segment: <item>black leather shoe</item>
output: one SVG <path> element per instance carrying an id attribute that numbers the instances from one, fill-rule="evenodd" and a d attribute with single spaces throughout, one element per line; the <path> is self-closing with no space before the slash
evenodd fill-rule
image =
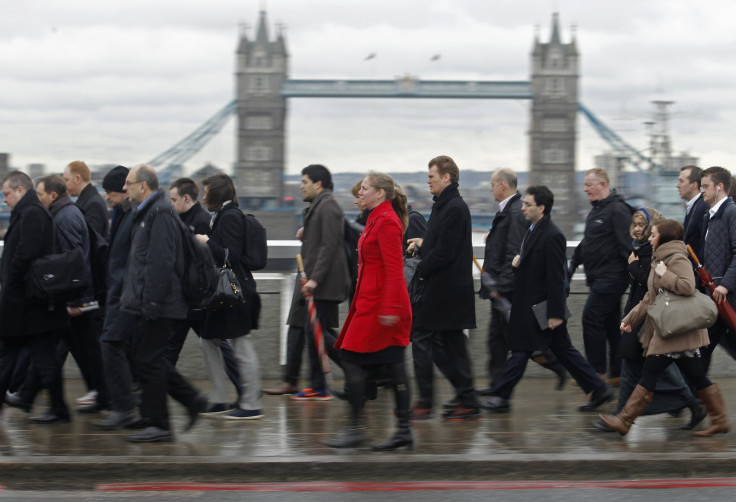
<path id="1" fill-rule="evenodd" d="M 8 406 L 13 407 L 19 409 L 25 413 L 30 413 L 33 404 L 25 401 L 16 394 L 6 394 L 5 402 Z"/>
<path id="2" fill-rule="evenodd" d="M 563 390 L 569 378 L 569 376 L 567 372 L 563 369 L 561 372 L 557 373 L 558 380 L 557 384 L 555 388 L 559 391 Z"/>
<path id="3" fill-rule="evenodd" d="M 92 423 L 93 428 L 103 430 L 116 430 L 122 427 L 130 426 L 138 420 L 137 411 L 134 409 L 126 412 L 112 411 L 106 419 L 101 421 L 97 421 Z"/>
<path id="4" fill-rule="evenodd" d="M 492 396 L 489 400 L 480 402 L 480 406 L 484 409 L 493 413 L 508 413 L 510 410 L 510 401 L 506 399 L 502 398 L 498 396 Z"/>
<path id="5" fill-rule="evenodd" d="M 476 389 L 476 395 L 483 396 L 492 396 L 492 388 L 490 387 L 485 387 L 487 388 Z"/>
<path id="6" fill-rule="evenodd" d="M 453 408 L 461 403 L 460 399 L 456 397 L 443 403 L 443 407 L 444 409 L 448 409 Z"/>
<path id="7" fill-rule="evenodd" d="M 85 405 L 80 406 L 75 410 L 79 413 L 86 414 L 90 414 L 99 413 L 107 409 L 107 406 L 96 402 Z"/>
<path id="8" fill-rule="evenodd" d="M 187 426 L 185 427 L 184 432 L 185 432 L 192 428 L 197 421 L 200 415 L 200 413 L 205 412 L 208 408 L 208 397 L 204 394 L 200 393 L 188 409 L 189 421 Z"/>
<path id="9" fill-rule="evenodd" d="M 351 448 L 360 446 L 364 442 L 365 438 L 363 427 L 350 427 L 343 434 L 324 441 L 323 444 L 332 448 Z"/>
<path id="10" fill-rule="evenodd" d="M 685 425 L 680 427 L 681 430 L 692 430 L 701 422 L 707 417 L 707 413 L 703 406 L 697 404 L 689 407 L 691 412 L 691 419 L 689 423 Z"/>
<path id="11" fill-rule="evenodd" d="M 391 451 L 406 446 L 409 450 L 413 449 L 413 438 L 411 430 L 409 427 L 401 427 L 389 440 L 383 443 L 377 444 L 372 447 L 372 451 Z"/>
<path id="12" fill-rule="evenodd" d="M 154 426 L 150 426 L 140 432 L 127 436 L 127 441 L 136 443 L 151 442 L 172 442 L 172 437 L 171 432 Z"/>
<path id="13" fill-rule="evenodd" d="M 612 400 L 614 396 L 613 390 L 606 384 L 605 390 L 597 394 L 594 392 L 589 403 L 579 406 L 579 411 L 593 411 Z"/>
<path id="14" fill-rule="evenodd" d="M 44 414 L 39 416 L 31 417 L 29 419 L 30 422 L 40 424 L 65 424 L 70 422 L 70 418 L 67 416 L 58 415 L 54 413 L 48 412 Z"/>

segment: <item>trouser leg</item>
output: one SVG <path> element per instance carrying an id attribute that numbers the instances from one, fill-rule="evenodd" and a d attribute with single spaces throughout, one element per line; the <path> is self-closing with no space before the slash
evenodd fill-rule
<path id="1" fill-rule="evenodd" d="M 287 334 L 287 345 L 286 364 L 284 370 L 284 381 L 296 387 L 299 379 L 301 369 L 302 357 L 305 344 L 305 331 L 303 327 L 290 325 Z"/>
<path id="2" fill-rule="evenodd" d="M 454 330 L 452 331 L 443 331 L 437 336 L 443 338 L 445 355 L 447 362 L 447 370 L 452 372 L 453 376 L 451 382 L 455 388 L 456 396 L 465 407 L 478 407 L 476 399 L 470 360 L 467 350 L 467 338 L 461 330 Z M 442 360 L 442 354 L 439 354 L 435 347 L 433 354 L 435 361 Z"/>
<path id="3" fill-rule="evenodd" d="M 101 352 L 105 374 L 107 378 L 107 384 L 110 408 L 112 411 L 125 412 L 136 408 L 136 401 L 132 393 L 132 378 L 128 356 L 130 341 L 111 341 L 103 340 L 101 343 Z"/>
<path id="4" fill-rule="evenodd" d="M 239 408 L 246 410 L 261 410 L 263 406 L 261 400 L 261 387 L 259 363 L 258 357 L 252 340 L 249 335 L 244 335 L 230 340 L 238 367 L 241 383 L 241 393 L 239 401 Z"/>
<path id="5" fill-rule="evenodd" d="M 165 319 L 148 320 L 138 317 L 132 340 L 133 361 L 135 366 L 135 373 L 141 385 L 141 414 L 150 420 L 151 424 L 162 429 L 168 430 L 170 428 L 167 403 L 167 386 L 168 372 L 170 365 L 165 357 L 166 348 L 169 337 L 169 329 Z"/>
<path id="6" fill-rule="evenodd" d="M 607 374 L 607 345 L 611 344 L 614 351 L 610 356 L 613 365 L 611 370 L 616 377 L 620 372 L 620 364 L 618 358 L 618 342 L 620 335 L 618 329 L 620 320 L 621 298 L 626 285 L 611 281 L 596 281 L 591 286 L 582 317 L 584 343 L 586 358 L 597 374 Z"/>
<path id="7" fill-rule="evenodd" d="M 515 387 L 522 378 L 531 354 L 530 352 L 512 351 L 509 359 L 506 364 L 504 371 L 499 380 L 495 381 L 491 391 L 493 395 L 500 397 L 507 400 L 511 399 L 511 396 Z"/>
<path id="8" fill-rule="evenodd" d="M 415 379 L 418 391 L 418 400 L 424 408 L 432 408 L 433 404 L 433 385 L 434 381 L 433 364 L 433 360 L 434 332 L 413 329 L 411 333 L 411 342 L 413 361 Z"/>
<path id="9" fill-rule="evenodd" d="M 220 346 L 221 339 L 210 339 L 200 338 L 200 345 L 203 352 L 205 365 L 212 389 L 212 393 L 209 397 L 210 401 L 214 403 L 226 403 L 230 402 L 227 396 L 227 377 L 224 367 L 224 361 Z"/>
<path id="10" fill-rule="evenodd" d="M 500 378 L 503 373 L 508 356 L 507 336 L 508 326 L 502 314 L 491 304 L 491 317 L 489 329 L 488 346 L 489 355 L 488 368 L 490 383 Z"/>

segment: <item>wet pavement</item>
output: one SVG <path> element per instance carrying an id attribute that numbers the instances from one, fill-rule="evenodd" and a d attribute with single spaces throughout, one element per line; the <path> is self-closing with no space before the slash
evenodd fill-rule
<path id="1" fill-rule="evenodd" d="M 104 432 L 93 430 L 90 424 L 101 416 L 74 414 L 71 424 L 42 425 L 30 424 L 25 413 L 5 406 L 0 417 L 0 484 L 15 489 L 90 488 L 107 483 L 136 482 L 221 482 L 338 481 L 588 479 L 634 479 L 732 476 L 736 469 L 736 432 L 711 438 L 694 438 L 687 432 L 676 429 L 690 418 L 687 410 L 680 419 L 663 415 L 640 418 L 625 439 L 616 434 L 598 432 L 589 424 L 598 414 L 578 412 L 577 407 L 586 400 L 580 389 L 570 384 L 562 391 L 555 391 L 553 378 L 527 378 L 517 387 L 510 414 L 485 414 L 477 421 L 445 422 L 438 414 L 431 420 L 414 423 L 415 449 L 383 453 L 372 452 L 369 445 L 388 439 L 394 428 L 393 395 L 382 389 L 377 399 L 366 405 L 369 443 L 359 449 L 333 450 L 320 444 L 345 424 L 348 404 L 336 399 L 328 402 L 296 402 L 285 396 L 263 396 L 265 416 L 259 420 L 237 421 L 203 417 L 189 432 L 181 433 L 188 419 L 185 410 L 176 403 L 169 403 L 175 435 L 173 443 L 133 444 L 124 440 L 129 431 Z M 732 417 L 736 417 L 736 378 L 719 379 Z M 69 380 L 66 388 L 70 403 L 84 392 L 80 380 Z M 449 386 L 440 379 L 437 405 L 452 397 Z M 199 388 L 207 390 L 207 382 L 197 381 Z M 613 402 L 602 409 L 613 410 Z M 43 411 L 38 404 L 33 412 Z M 277 382 L 265 381 L 264 387 Z"/>

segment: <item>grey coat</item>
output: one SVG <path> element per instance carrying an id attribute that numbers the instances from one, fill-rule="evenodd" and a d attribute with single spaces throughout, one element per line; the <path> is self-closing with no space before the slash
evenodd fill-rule
<path id="1" fill-rule="evenodd" d="M 317 195 L 305 212 L 301 252 L 307 277 L 318 284 L 312 296 L 317 300 L 342 302 L 347 298 L 350 285 L 350 277 L 347 262 L 344 239 L 344 214 L 330 190 L 325 189 Z"/>

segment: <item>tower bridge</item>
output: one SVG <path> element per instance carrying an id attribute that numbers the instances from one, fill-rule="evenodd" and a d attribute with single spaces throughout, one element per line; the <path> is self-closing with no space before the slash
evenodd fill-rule
<path id="1" fill-rule="evenodd" d="M 273 40 L 269 36 L 266 12 L 261 10 L 254 40 L 250 40 L 245 32 L 241 32 L 236 57 L 236 98 L 194 132 L 152 161 L 153 166 L 181 164 L 201 149 L 213 135 L 218 133 L 232 114 L 238 116 L 236 173 L 238 193 L 245 197 L 252 208 L 280 206 L 284 197 L 283 177 L 285 169 L 286 119 L 289 99 L 300 98 L 503 99 L 530 100 L 529 151 L 529 183 L 548 185 L 555 194 L 555 218 L 562 231 L 570 235 L 576 220 L 577 192 L 575 180 L 577 129 L 577 113 L 582 113 L 601 136 L 621 158 L 640 170 L 652 166 L 651 161 L 608 128 L 578 101 L 579 57 L 574 36 L 567 44 L 561 39 L 557 14 L 553 14 L 550 40 L 543 43 L 535 36 L 531 58 L 531 79 L 527 81 L 457 81 L 423 80 L 407 75 L 391 80 L 291 79 L 289 75 L 289 58 L 283 33 L 279 31 Z M 441 152 L 427 152 L 428 157 Z"/>

